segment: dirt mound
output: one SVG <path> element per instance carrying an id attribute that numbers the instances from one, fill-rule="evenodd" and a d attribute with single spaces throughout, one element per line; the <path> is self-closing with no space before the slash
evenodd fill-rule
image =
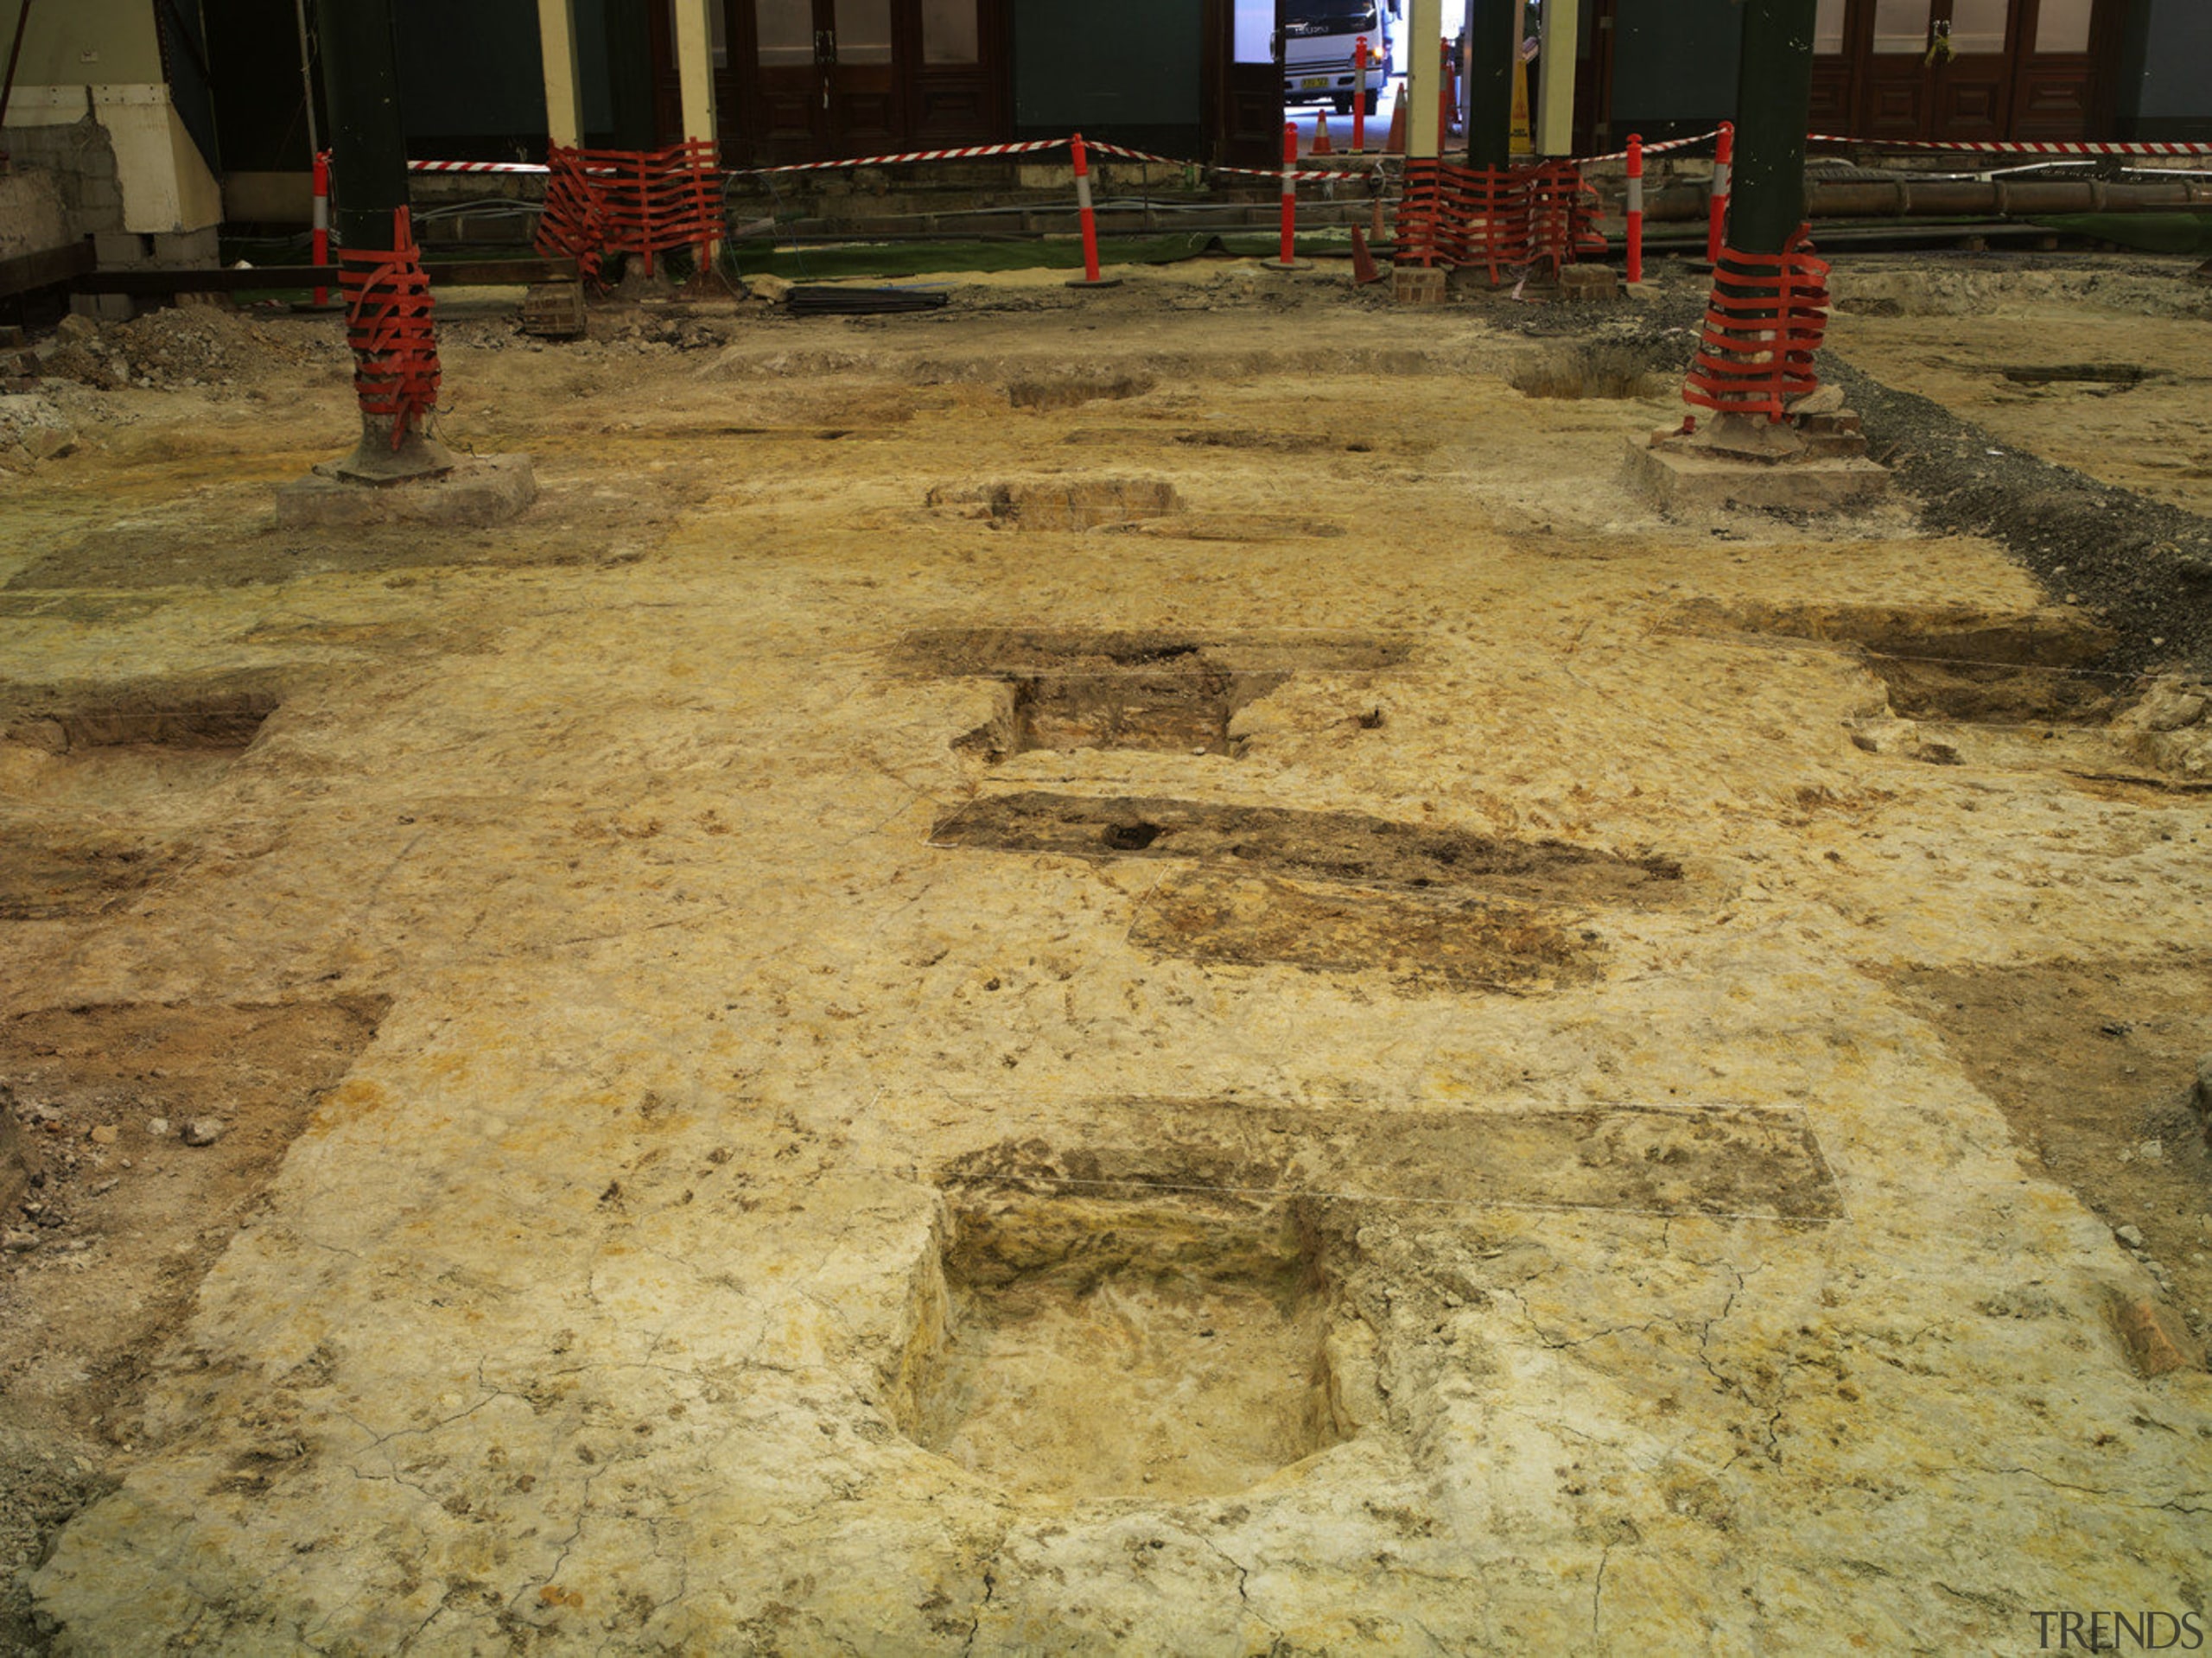
<path id="1" fill-rule="evenodd" d="M 73 381 L 104 391 L 131 386 L 156 390 L 210 388 L 253 383 L 272 372 L 343 360 L 346 353 L 336 329 L 313 336 L 270 329 L 249 315 L 213 306 L 188 306 L 155 311 L 130 321 L 103 324 L 85 317 L 65 318 L 51 346 L 41 353 L 41 372 L 48 378 Z"/>
<path id="2" fill-rule="evenodd" d="M 2161 273 L 2153 263 L 2139 257 L 2106 265 L 2086 263 L 2063 269 L 2026 270 L 1996 262 L 1953 263 L 1937 260 L 1916 262 L 1909 269 L 1867 270 L 1847 266 L 1836 271 L 1833 289 L 1839 310 L 1880 315 L 1987 316 L 1999 306 L 2099 310 L 2120 314 L 2212 319 L 2212 291 Z"/>

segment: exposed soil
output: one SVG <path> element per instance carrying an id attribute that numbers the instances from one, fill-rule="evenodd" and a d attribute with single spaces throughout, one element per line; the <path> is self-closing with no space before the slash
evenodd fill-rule
<path id="1" fill-rule="evenodd" d="M 6 843 L 0 846 L 0 921 L 97 915 L 156 884 L 190 859 L 191 848 L 164 837 L 16 821 L 9 823 Z"/>
<path id="2" fill-rule="evenodd" d="M 1898 971 L 1891 979 L 1935 1024 L 1982 1088 L 2000 1104 L 2028 1156 L 2074 1191 L 2108 1226 L 2135 1228 L 2141 1242 L 2129 1244 L 2199 1331 L 2212 1331 L 2212 1146 L 2190 1097 L 2200 1059 L 2212 1054 L 2212 972 L 2197 952 L 2184 950 L 2162 957 L 2139 955 L 2101 962 L 2058 962 L 2011 968 Z"/>
<path id="3" fill-rule="evenodd" d="M 1891 710 L 1909 719 L 2008 724 L 2058 721 L 2084 723 L 2106 721 L 2131 697 L 2135 676 L 2101 669 L 2118 642 L 2116 635 L 2074 607 L 2050 607 L 2016 613 L 1995 613 L 1975 606 L 1908 606 L 1799 602 L 1722 607 L 1706 602 L 1685 607 L 1680 618 L 1686 627 L 1735 626 L 1783 637 L 1857 645 L 1867 667 L 1885 686 Z"/>
<path id="4" fill-rule="evenodd" d="M 1282 808 L 1223 806 L 1165 798 L 1096 798 L 1021 792 L 979 799 L 937 823 L 931 835 L 934 845 L 1104 857 L 1187 858 L 1313 878 L 1412 890 L 1465 891 L 1575 903 L 1665 901 L 1682 881 L 1680 865 L 1658 854 L 1629 856 L 1554 842 L 1512 842 L 1348 813 L 1311 812 Z"/>
<path id="5" fill-rule="evenodd" d="M 1195 662 L 1180 670 L 1019 677 L 1009 681 L 1006 705 L 990 722 L 958 740 L 960 746 L 979 749 L 995 761 L 1035 749 L 1062 751 L 1085 747 L 1145 749 L 1190 753 L 1234 754 L 1239 751 L 1230 732 L 1236 714 L 1285 683 L 1287 674 L 1237 675 Z"/>
<path id="6" fill-rule="evenodd" d="M 290 1143 L 373 1035 L 385 1006 L 372 999 L 276 1004 L 81 1007 L 18 1013 L 0 1023 L 0 1153 L 12 1136 L 29 1169 L 0 1224 L 0 1653 L 44 1650 L 19 1569 L 41 1559 L 57 1527 L 111 1482 L 109 1463 L 139 1448 L 143 1431 L 137 1408 L 153 1356 L 183 1321 L 207 1268 L 257 1212 L 257 1202 Z"/>
<path id="7" fill-rule="evenodd" d="M 2122 670 L 2183 662 L 2212 666 L 2212 518 L 2109 484 L 2007 442 L 1925 397 L 1891 389 L 1841 361 L 1823 361 L 1822 375 L 1842 385 L 1864 419 L 1875 458 L 1890 466 L 1918 500 L 1924 520 L 1934 529 L 1986 533 L 1999 539 L 2055 593 L 2075 596 L 2119 636 L 2109 664 Z"/>
<path id="8" fill-rule="evenodd" d="M 1670 340 L 1662 337 L 1556 347 L 1514 373 L 1509 383 L 1524 396 L 1541 398 L 1627 400 L 1663 395 L 1679 386 L 1681 372 L 1679 347 Z"/>
<path id="9" fill-rule="evenodd" d="M 0 683 L 0 742 L 24 744 L 54 754 L 80 754 L 92 749 L 140 746 L 239 752 L 248 746 L 281 700 L 274 689 L 165 680 L 118 688 L 93 696 L 73 696 L 58 689 L 40 693 Z"/>
<path id="10" fill-rule="evenodd" d="M 1404 665 L 1414 654 L 1411 639 L 1316 631 L 1288 634 L 1196 634 L 1155 630 L 1098 630 L 1003 627 L 918 630 L 903 637 L 891 658 L 895 666 L 910 670 L 946 675 L 1018 676 L 1046 672 L 1097 673 L 1125 669 L 1152 670 L 1166 664 L 1202 663 L 1236 673 L 1298 670 L 1320 673 L 1353 673 Z"/>
<path id="11" fill-rule="evenodd" d="M 2192 648 L 2183 553 L 2126 538 L 2189 504 L 2206 314 L 2154 263 L 1852 259 L 1833 342 L 1871 370 L 1869 435 L 1931 492 L 1839 522 L 1780 513 L 1665 520 L 1618 486 L 1624 443 L 1671 423 L 1706 283 L 1663 261 L 1649 294 L 1606 306 L 1536 305 L 1477 286 L 1418 311 L 1319 271 L 1185 267 L 1075 295 L 1059 274 L 960 283 L 941 311 L 838 321 L 747 304 L 602 304 L 574 346 L 519 341 L 508 299 L 440 300 L 451 430 L 483 452 L 530 451 L 545 492 L 518 522 L 482 532 L 302 538 L 272 528 L 268 491 L 350 441 L 354 413 L 328 317 L 223 325 L 236 376 L 194 388 L 196 359 L 101 390 L 128 337 L 73 329 L 92 368 L 0 415 L 0 609 L 12 675 L 3 843 L 167 857 L 156 883 L 0 924 L 0 1063 L 44 1173 L 0 1281 L 12 1579 L 84 1651 L 1516 1651 L 2027 1649 L 2035 1606 L 2196 1604 L 2206 1580 L 2202 1188 L 2183 1147 L 2205 975 L 2183 949 L 2212 925 L 2200 673 L 2135 677 Z M 204 707 L 173 742 L 126 740 L 118 688 L 231 676 L 284 700 L 247 748 Z M 2120 1304 L 2171 1319 L 2162 1369 L 2144 1364 Z M 2115 720 L 2032 689 L 2061 678 L 2113 688 Z"/>
<path id="12" fill-rule="evenodd" d="M 1152 480 L 1105 479 L 1069 482 L 1028 480 L 1002 482 L 984 486 L 951 486 L 931 489 L 926 500 L 929 506 L 958 510 L 1001 527 L 1030 530 L 1082 530 L 1162 518 L 1176 511 L 1178 500 L 1173 484 Z"/>
<path id="13" fill-rule="evenodd" d="M 958 746 L 982 753 L 995 762 L 1033 749 L 1125 748 L 1235 755 L 1243 748 L 1231 727 L 1241 710 L 1283 686 L 1298 669 L 1338 674 L 1402 663 L 1408 652 L 1404 642 L 1330 637 L 1198 639 L 1161 633 L 1090 633 L 1067 630 L 931 630 L 904 639 L 893 659 L 899 666 L 938 674 L 995 677 L 1008 690 L 991 721 L 958 740 Z"/>
<path id="14" fill-rule="evenodd" d="M 1294 1111 L 1254 1101 L 1102 1101 L 1076 1109 L 1063 1135 L 1001 1141 L 946 1160 L 939 1177 L 950 1190 L 1155 1200 L 1178 1192 L 1204 1202 L 1344 1198 L 1450 1207 L 1608 1210 L 1661 1216 L 1764 1217 L 1800 1222 L 1830 1222 L 1843 1214 L 1841 1192 L 1802 1113 L 1736 1108 L 1523 1110 L 1478 1115 L 1404 1109 L 1377 1117 Z"/>
<path id="15" fill-rule="evenodd" d="M 1605 956 L 1597 931 L 1542 912 L 1492 901 L 1429 899 L 1408 894 L 1351 893 L 1276 879 L 1220 872 L 1203 872 L 1160 882 L 1147 893 L 1129 931 L 1130 942 L 1147 950 L 1216 965 L 1282 963 L 1315 971 L 1352 973 L 1379 969 L 1400 988 L 1531 994 L 1590 981 L 1599 976 Z"/>
<path id="16" fill-rule="evenodd" d="M 996 1487 L 1048 1502 L 1123 1496 L 1178 1500 L 1236 1492 L 1344 1437 L 1357 1426 L 1333 1409 L 1325 1350 L 1329 1278 L 1317 1240 L 1286 1209 L 1218 1200 L 1169 1206 L 1091 1196 L 1023 1203 L 996 1197 L 956 1208 L 944 1266 L 950 1305 L 943 1345 L 925 1356 L 925 1380 L 912 1432 L 920 1442 Z"/>
<path id="17" fill-rule="evenodd" d="M 1077 375 L 1016 380 L 1007 387 L 1007 399 L 1012 407 L 1047 410 L 1065 410 L 1102 400 L 1119 400 L 1141 396 L 1153 389 L 1156 382 L 1149 375 Z"/>

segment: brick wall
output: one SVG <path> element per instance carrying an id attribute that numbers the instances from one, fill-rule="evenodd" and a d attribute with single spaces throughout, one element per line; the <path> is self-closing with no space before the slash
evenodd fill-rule
<path id="1" fill-rule="evenodd" d="M 89 112 L 74 123 L 63 124 L 9 126 L 0 141 L 17 166 L 49 174 L 61 198 L 69 240 L 98 232 L 119 230 L 123 223 L 123 206 L 113 144 L 107 130 Z"/>

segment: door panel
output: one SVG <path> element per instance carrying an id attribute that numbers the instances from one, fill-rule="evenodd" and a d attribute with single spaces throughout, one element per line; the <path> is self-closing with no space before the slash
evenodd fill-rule
<path id="1" fill-rule="evenodd" d="M 2033 50 L 2037 55 L 2086 55 L 2090 52 L 2100 0 L 2040 0 Z"/>
<path id="2" fill-rule="evenodd" d="M 781 160 L 813 154 L 823 130 L 825 113 L 819 94 L 819 75 L 816 62 L 817 38 L 813 0 L 750 0 L 756 92 L 750 100 L 756 152 Z"/>
<path id="3" fill-rule="evenodd" d="M 2126 0 L 1819 0 L 1815 73 L 1815 124 L 1823 124 L 1821 112 L 1847 105 L 1849 130 L 1872 140 L 2082 140 L 2096 133 Z M 1929 62 L 1929 50 L 1941 37 L 1951 50 Z"/>
<path id="4" fill-rule="evenodd" d="M 1867 50 L 1863 58 L 1860 133 L 1870 139 L 1970 141 L 2000 140 L 2006 136 L 2013 66 L 2010 45 L 2018 35 L 2019 13 L 2031 0 L 1874 0 Z"/>
<path id="5" fill-rule="evenodd" d="M 1215 89 L 1209 125 L 1213 132 L 1216 161 L 1225 165 L 1263 168 L 1281 165 L 1284 111 L 1275 0 L 1209 0 L 1203 11 L 1204 41 L 1211 71 L 1206 79 Z"/>
<path id="6" fill-rule="evenodd" d="M 895 62 L 892 0 L 817 0 L 816 15 L 827 31 L 820 63 L 827 80 L 832 154 L 855 156 L 899 149 L 903 135 Z"/>
<path id="7" fill-rule="evenodd" d="M 1923 138 L 1928 124 L 1928 78 L 1924 61 L 1934 17 L 1933 0 L 1872 0 L 1869 22 L 1871 36 L 1863 58 L 1856 136 L 1876 140 Z"/>
<path id="8" fill-rule="evenodd" d="M 1933 0 L 1874 0 L 1872 52 L 1880 56 L 1920 56 L 1925 53 L 1933 13 Z"/>
<path id="9" fill-rule="evenodd" d="M 2013 0 L 1949 0 L 1948 21 L 1954 52 L 1959 56 L 2000 55 L 2006 51 Z"/>
<path id="10" fill-rule="evenodd" d="M 2011 136 L 2022 140 L 2080 141 L 2092 137 L 2101 118 L 2100 85 L 2113 41 L 2120 8 L 2115 0 L 2029 0 L 2029 16 L 2023 19 L 2022 38 L 2032 35 L 2034 50 L 2019 52 L 2012 86 Z"/>
<path id="11" fill-rule="evenodd" d="M 1004 34 L 1002 10 L 995 0 L 920 0 L 918 23 L 919 63 L 909 82 L 908 140 L 912 147 L 934 147 L 987 143 L 1004 136 L 1000 97 L 999 45 Z"/>
<path id="12" fill-rule="evenodd" d="M 1853 60 L 1849 54 L 1849 7 L 1847 0 L 1818 0 L 1815 33 L 1815 55 L 1809 114 L 1812 130 L 1832 134 L 1848 133 L 1852 120 Z"/>
<path id="13" fill-rule="evenodd" d="M 992 142 L 1007 137 L 1005 0 L 723 0 L 729 38 L 728 102 L 723 106 L 725 147 L 760 163 L 816 160 Z"/>

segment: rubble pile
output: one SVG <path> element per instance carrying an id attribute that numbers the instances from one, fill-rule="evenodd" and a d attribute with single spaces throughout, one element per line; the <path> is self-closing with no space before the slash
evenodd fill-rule
<path id="1" fill-rule="evenodd" d="M 338 366 L 346 356 L 339 339 L 304 338 L 270 330 L 246 315 L 208 305 L 159 309 L 127 322 L 103 323 L 79 315 L 65 319 L 51 340 L 30 352 L 38 374 L 110 391 L 126 386 L 149 390 L 219 389 L 253 378 L 267 370 L 325 363 Z"/>
<path id="2" fill-rule="evenodd" d="M 79 439 L 73 423 L 50 397 L 35 394 L 0 395 L 0 474 L 29 471 L 38 462 L 62 458 L 75 450 Z"/>

